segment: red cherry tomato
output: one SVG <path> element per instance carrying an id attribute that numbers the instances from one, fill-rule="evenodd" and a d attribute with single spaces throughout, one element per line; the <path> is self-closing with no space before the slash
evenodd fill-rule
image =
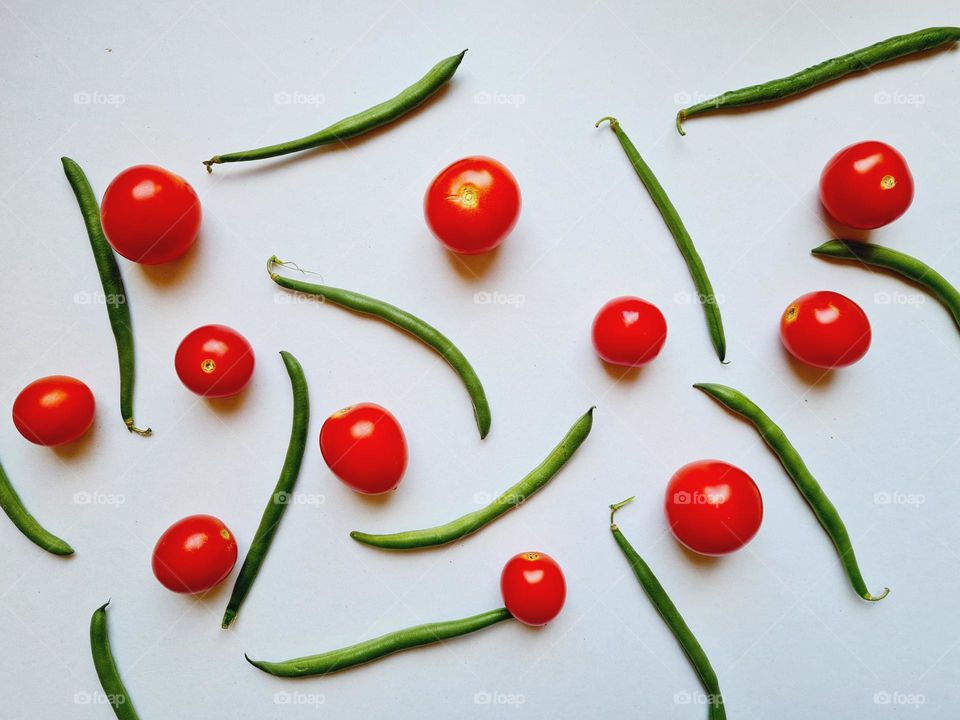
<path id="1" fill-rule="evenodd" d="M 874 140 L 853 144 L 838 152 L 826 165 L 820 178 L 820 198 L 828 213 L 842 224 L 859 229 L 872 229 L 886 225 L 900 217 L 911 205 L 914 192 L 913 179 L 903 156 L 889 145 Z"/>
<path id="2" fill-rule="evenodd" d="M 592 330 L 593 344 L 598 355 L 606 362 L 631 367 L 638 367 L 652 360 L 659 354 L 667 335 L 667 326 L 663 315 L 655 305 L 636 297 L 626 296 L 612 299 L 602 307 L 594 319 Z"/>
<path id="3" fill-rule="evenodd" d="M 236 563 L 238 551 L 235 539 L 223 522 L 214 516 L 200 514 L 186 517 L 171 525 L 160 537 L 153 551 L 152 568 L 155 576 L 167 589 L 180 593 L 197 593 L 206 591 L 223 581 L 230 573 Z"/>
<path id="4" fill-rule="evenodd" d="M 75 441 L 85 434 L 93 423 L 95 412 L 95 399 L 87 385 L 73 377 L 57 375 L 38 379 L 26 386 L 18 395 L 13 404 L 13 421 L 19 432 L 28 440 L 39 445 L 54 446 Z"/>
<path id="5" fill-rule="evenodd" d="M 489 157 L 471 156 L 455 162 L 440 172 L 428 188 L 424 200 L 424 211 L 427 224 L 436 238 L 451 251 L 462 254 L 477 254 L 489 251 L 498 246 L 514 227 L 521 209 L 521 197 L 516 179 L 504 165 Z"/>
<path id="6" fill-rule="evenodd" d="M 781 340 L 788 351 L 801 362 L 820 368 L 830 369 L 853 364 L 864 356 L 871 344 L 871 328 L 868 318 L 860 306 L 852 300 L 838 293 L 830 291 L 817 291 L 802 296 L 791 303 L 783 313 L 780 324 Z"/>
<path id="7" fill-rule="evenodd" d="M 763 514 L 762 498 L 758 487 L 748 475 L 737 467 L 718 460 L 701 460 L 684 465 L 673 476 L 668 484 L 665 499 L 665 511 L 670 528 L 677 540 L 691 550 L 700 554 L 714 556 L 728 554 L 742 547 L 755 536 L 761 525 Z"/>
<path id="8" fill-rule="evenodd" d="M 197 237 L 201 221 L 201 206 L 196 193 L 189 183 L 181 177 L 160 167 L 151 165 L 140 165 L 123 170 L 107 187 L 101 205 L 102 226 L 107 240 L 116 251 L 129 260 L 149 265 L 161 264 L 179 258 L 192 246 Z"/>
<path id="9" fill-rule="evenodd" d="M 397 419 L 383 407 L 372 403 L 362 403 L 337 411 L 325 421 L 320 431 L 320 447 L 324 460 L 337 477 L 352 489 L 365 494 L 382 494 L 395 489 L 402 478 L 407 464 L 407 447 L 404 433 Z"/>
<path id="10" fill-rule="evenodd" d="M 236 331 L 226 326 L 213 324 L 200 327 L 191 332 L 181 341 L 175 356 L 175 365 L 178 376 L 185 386 L 196 394 L 211 398 L 232 396 L 243 390 L 250 381 L 255 365 L 254 353 L 248 341 Z"/>
<path id="11" fill-rule="evenodd" d="M 504 603 L 507 609 L 516 619 L 525 624 L 535 626 L 545 625 L 556 617 L 562 609 L 565 601 L 566 589 L 565 579 L 561 568 L 553 558 L 541 552 L 525 552 L 514 556 L 504 566 L 501 576 L 501 591 Z"/>

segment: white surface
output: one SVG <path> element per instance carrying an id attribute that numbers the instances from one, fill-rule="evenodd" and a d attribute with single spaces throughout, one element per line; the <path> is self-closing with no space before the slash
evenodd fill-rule
<path id="1" fill-rule="evenodd" d="M 906 155 L 916 178 L 917 196 L 907 216 L 872 237 L 930 262 L 949 278 L 960 281 L 956 50 L 880 69 L 775 108 L 688 121 L 686 139 L 673 131 L 676 100 L 762 81 L 901 32 L 960 21 L 954 3 L 786 1 L 654 3 L 306 3 L 282 11 L 269 3 L 46 4 L 6 0 L 1 5 L 0 233 L 4 248 L 2 407 L 36 376 L 65 372 L 87 380 L 99 400 L 95 430 L 78 446 L 55 452 L 28 444 L 3 417 L 0 458 L 30 509 L 78 550 L 71 560 L 48 556 L 0 521 L 1 718 L 110 718 L 109 707 L 81 705 L 99 690 L 88 647 L 88 617 L 109 597 L 111 642 L 141 717 L 704 717 L 707 710 L 682 704 L 700 684 L 607 533 L 607 504 L 635 493 L 639 501 L 619 515 L 624 531 L 657 573 L 710 655 L 733 718 L 953 717 L 960 697 L 958 422 L 960 338 L 946 311 L 899 280 L 809 258 L 807 251 L 831 236 L 819 213 L 815 185 L 824 161 L 843 145 L 869 137 L 889 141 Z M 95 268 L 59 156 L 76 158 L 99 193 L 124 166 L 155 162 L 187 176 L 203 200 L 205 217 L 198 248 L 179 264 L 148 270 L 122 261 L 138 342 L 137 420 L 155 428 L 151 440 L 128 436 L 118 420 L 115 353 L 103 307 L 75 302 L 76 294 L 100 292 Z M 168 594 L 151 576 L 149 557 L 155 539 L 176 518 L 199 511 L 217 514 L 235 531 L 245 552 L 280 468 L 289 430 L 290 397 L 278 349 L 293 351 L 308 372 L 313 410 L 308 451 L 297 489 L 324 502 L 292 506 L 235 628 L 221 632 L 218 623 L 234 577 L 203 599 Z M 243 652 L 274 660 L 329 649 L 418 622 L 461 617 L 499 605 L 498 573 L 509 555 L 528 548 L 550 552 L 566 570 L 570 594 L 563 615 L 541 631 L 510 624 L 325 679 L 290 682 L 260 674 L 243 662 Z M 667 534 L 659 503 L 668 476 L 683 462 L 720 457 L 747 469 L 765 494 L 765 526 L 746 550 L 720 561 L 693 559 Z M 445 163 L 477 152 L 506 162 L 521 182 L 524 204 L 518 228 L 495 256 L 463 263 L 440 249 L 421 220 L 421 193 Z M 421 315 L 454 338 L 479 371 L 493 408 L 492 433 L 481 443 L 460 380 L 429 351 L 387 325 L 277 295 L 263 268 L 272 252 L 321 273 L 327 283 L 371 293 Z M 404 530 L 447 520 L 524 475 L 591 403 L 599 406 L 592 436 L 544 494 L 470 539 L 436 551 L 396 556 L 351 543 L 348 530 Z M 330 476 L 315 445 L 327 414 L 362 399 L 392 408 L 407 432 L 412 460 L 400 490 L 384 502 L 358 498 Z M 695 381 L 721 381 L 744 390 L 781 424 L 843 514 L 870 588 L 892 587 L 884 603 L 867 605 L 852 592 L 826 535 L 756 432 L 689 387 Z M 208 177 L 199 161 L 211 155 L 299 136 L 392 95 L 440 59 L 466 47 L 471 49 L 443 97 L 385 132 L 310 156 L 220 167 Z M 841 290 L 865 306 L 874 326 L 874 347 L 859 365 L 824 378 L 790 364 L 777 339 L 778 313 L 797 295 L 820 287 Z M 678 205 L 720 295 L 732 364 L 716 362 L 683 260 L 608 129 L 593 130 L 594 119 L 615 113 Z M 186 331 L 210 321 L 233 325 L 253 342 L 259 363 L 251 388 L 236 401 L 198 402 L 175 378 L 172 353 Z M 591 352 L 588 324 L 603 301 L 625 292 L 646 297 L 664 309 L 671 335 L 658 361 L 620 383 Z M 477 303 L 476 293 L 518 294 L 520 305 Z M 276 93 L 299 93 L 300 104 L 277 104 Z M 478 93 L 499 93 L 497 102 L 477 104 Z"/>

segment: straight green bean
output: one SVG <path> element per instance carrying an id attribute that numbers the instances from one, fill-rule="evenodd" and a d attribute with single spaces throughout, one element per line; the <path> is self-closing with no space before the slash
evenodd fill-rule
<path id="1" fill-rule="evenodd" d="M 133 706 L 128 692 L 120 676 L 111 648 L 108 631 L 106 610 L 109 601 L 94 612 L 91 619 L 90 630 L 91 650 L 96 671 L 106 697 L 117 718 L 121 720 L 140 720 Z"/>
<path id="2" fill-rule="evenodd" d="M 46 530 L 26 509 L 0 463 L 0 506 L 17 528 L 32 542 L 43 549 L 53 554 L 61 556 L 68 556 L 73 554 L 74 550 L 68 543 Z"/>

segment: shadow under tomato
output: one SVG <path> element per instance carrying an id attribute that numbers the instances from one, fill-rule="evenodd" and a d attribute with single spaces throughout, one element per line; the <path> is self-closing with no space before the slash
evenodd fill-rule
<path id="1" fill-rule="evenodd" d="M 609 363 L 598 357 L 595 359 L 603 368 L 607 375 L 616 383 L 634 383 L 641 377 L 644 366 L 638 367 L 628 367 Z"/>
<path id="2" fill-rule="evenodd" d="M 810 390 L 824 390 L 830 387 L 834 380 L 835 371 L 827 369 L 815 367 L 802 362 L 796 358 L 781 346 L 781 350 L 786 359 L 794 376 L 808 386 Z"/>
<path id="3" fill-rule="evenodd" d="M 247 398 L 252 388 L 248 387 L 236 394 L 231 396 L 216 398 L 204 398 L 208 408 L 219 415 L 231 415 L 235 413 L 240 412 L 247 402 Z"/>
<path id="4" fill-rule="evenodd" d="M 86 433 L 75 441 L 62 445 L 54 446 L 50 448 L 61 461 L 68 462 L 87 453 L 93 441 L 97 428 L 98 421 L 95 419 L 94 423 Z M 123 424 L 118 414 L 110 419 L 111 423 L 116 424 L 118 431 Z M 130 433 L 124 427 L 121 432 Z"/>
<path id="5" fill-rule="evenodd" d="M 832 236 L 830 239 L 838 239 L 847 240 L 855 242 L 868 242 L 870 238 L 871 230 L 853 228 L 843 224 L 838 221 L 830 215 L 819 201 L 819 194 L 817 200 L 821 222 L 829 229 Z"/>
<path id="6" fill-rule="evenodd" d="M 141 273 L 156 287 L 163 289 L 177 286 L 183 283 L 185 278 L 196 269 L 199 247 L 203 243 L 204 233 L 202 228 L 194 243 L 183 256 L 169 262 L 156 265 L 139 265 Z"/>
<path id="7" fill-rule="evenodd" d="M 482 254 L 472 255 L 462 255 L 448 250 L 441 245 L 449 263 L 462 280 L 471 283 L 480 281 L 495 263 L 501 251 L 502 245 Z M 439 245 L 439 241 L 431 237 L 431 240 Z M 504 242 L 510 242 L 508 237 Z"/>

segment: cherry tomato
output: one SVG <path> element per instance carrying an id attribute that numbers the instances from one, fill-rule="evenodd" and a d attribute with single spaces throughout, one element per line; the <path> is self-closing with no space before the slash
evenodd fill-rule
<path id="1" fill-rule="evenodd" d="M 238 550 L 234 536 L 221 520 L 211 515 L 199 514 L 186 517 L 171 525 L 160 537 L 153 551 L 152 566 L 155 577 L 169 590 L 180 593 L 197 593 L 206 591 L 220 583 L 230 574 L 237 560 Z"/>
<path id="2" fill-rule="evenodd" d="M 654 359 L 659 353 L 666 339 L 667 329 L 665 318 L 656 306 L 637 297 L 625 296 L 612 299 L 602 307 L 594 319 L 592 330 L 593 344 L 598 355 L 606 362 L 629 367 L 638 367 Z"/>
<path id="3" fill-rule="evenodd" d="M 749 475 L 733 465 L 717 460 L 702 460 L 690 463 L 680 468 L 668 483 L 665 499 L 665 511 L 670 528 L 677 540 L 692 551 L 705 555 L 717 556 L 730 553 L 742 547 L 756 535 L 762 522 L 763 504 L 759 489 Z"/>
<path id="4" fill-rule="evenodd" d="M 243 390 L 250 381 L 255 365 L 254 353 L 248 341 L 236 331 L 226 326 L 213 324 L 200 327 L 192 331 L 181 341 L 175 356 L 175 365 L 178 376 L 186 387 L 195 393 L 210 398 L 233 396 Z"/>
<path id="5" fill-rule="evenodd" d="M 73 377 L 57 375 L 38 379 L 26 386 L 18 395 L 13 404 L 13 421 L 19 432 L 28 440 L 36 444 L 47 446 L 56 446 L 77 440 L 87 432 L 93 423 L 95 412 L 95 399 L 87 385 Z"/>
<path id="6" fill-rule="evenodd" d="M 189 183 L 181 177 L 160 167 L 151 165 L 140 165 L 123 170 L 107 187 L 101 205 L 102 226 L 107 240 L 116 251 L 129 260 L 149 265 L 161 264 L 179 258 L 192 246 L 197 237 L 201 222 L 201 206 L 196 193 Z"/>
<path id="7" fill-rule="evenodd" d="M 545 625 L 556 617 L 562 609 L 565 601 L 566 589 L 565 579 L 561 568 L 553 558 L 541 552 L 525 552 L 514 556 L 504 566 L 501 576 L 501 591 L 504 603 L 507 609 L 516 619 L 525 624 L 535 626 Z"/>
<path id="8" fill-rule="evenodd" d="M 521 198 L 517 181 L 506 167 L 492 158 L 481 156 L 471 156 L 455 162 L 440 172 L 428 188 L 424 200 L 424 211 L 427 224 L 435 237 L 451 251 L 462 254 L 480 254 L 496 248 L 511 231 L 517 221 L 521 206 Z"/>
<path id="9" fill-rule="evenodd" d="M 838 152 L 826 165 L 820 178 L 820 198 L 828 213 L 842 224 L 859 229 L 872 229 L 886 225 L 900 217 L 910 207 L 914 193 L 913 179 L 903 156 L 891 146 L 878 141 L 867 141 L 851 145 Z"/>
<path id="10" fill-rule="evenodd" d="M 382 494 L 395 489 L 402 478 L 407 464 L 407 447 L 404 433 L 397 419 L 383 407 L 372 403 L 362 403 L 342 409 L 330 416 L 323 424 L 320 434 L 320 449 L 326 463 L 336 476 L 353 490 L 366 494 Z"/>
<path id="11" fill-rule="evenodd" d="M 815 367 L 830 369 L 854 364 L 864 356 L 871 344 L 871 328 L 868 318 L 860 306 L 852 300 L 838 293 L 830 291 L 817 291 L 802 296 L 793 301 L 782 314 L 780 325 L 780 333 L 783 344 L 792 355 L 802 362 Z"/>

